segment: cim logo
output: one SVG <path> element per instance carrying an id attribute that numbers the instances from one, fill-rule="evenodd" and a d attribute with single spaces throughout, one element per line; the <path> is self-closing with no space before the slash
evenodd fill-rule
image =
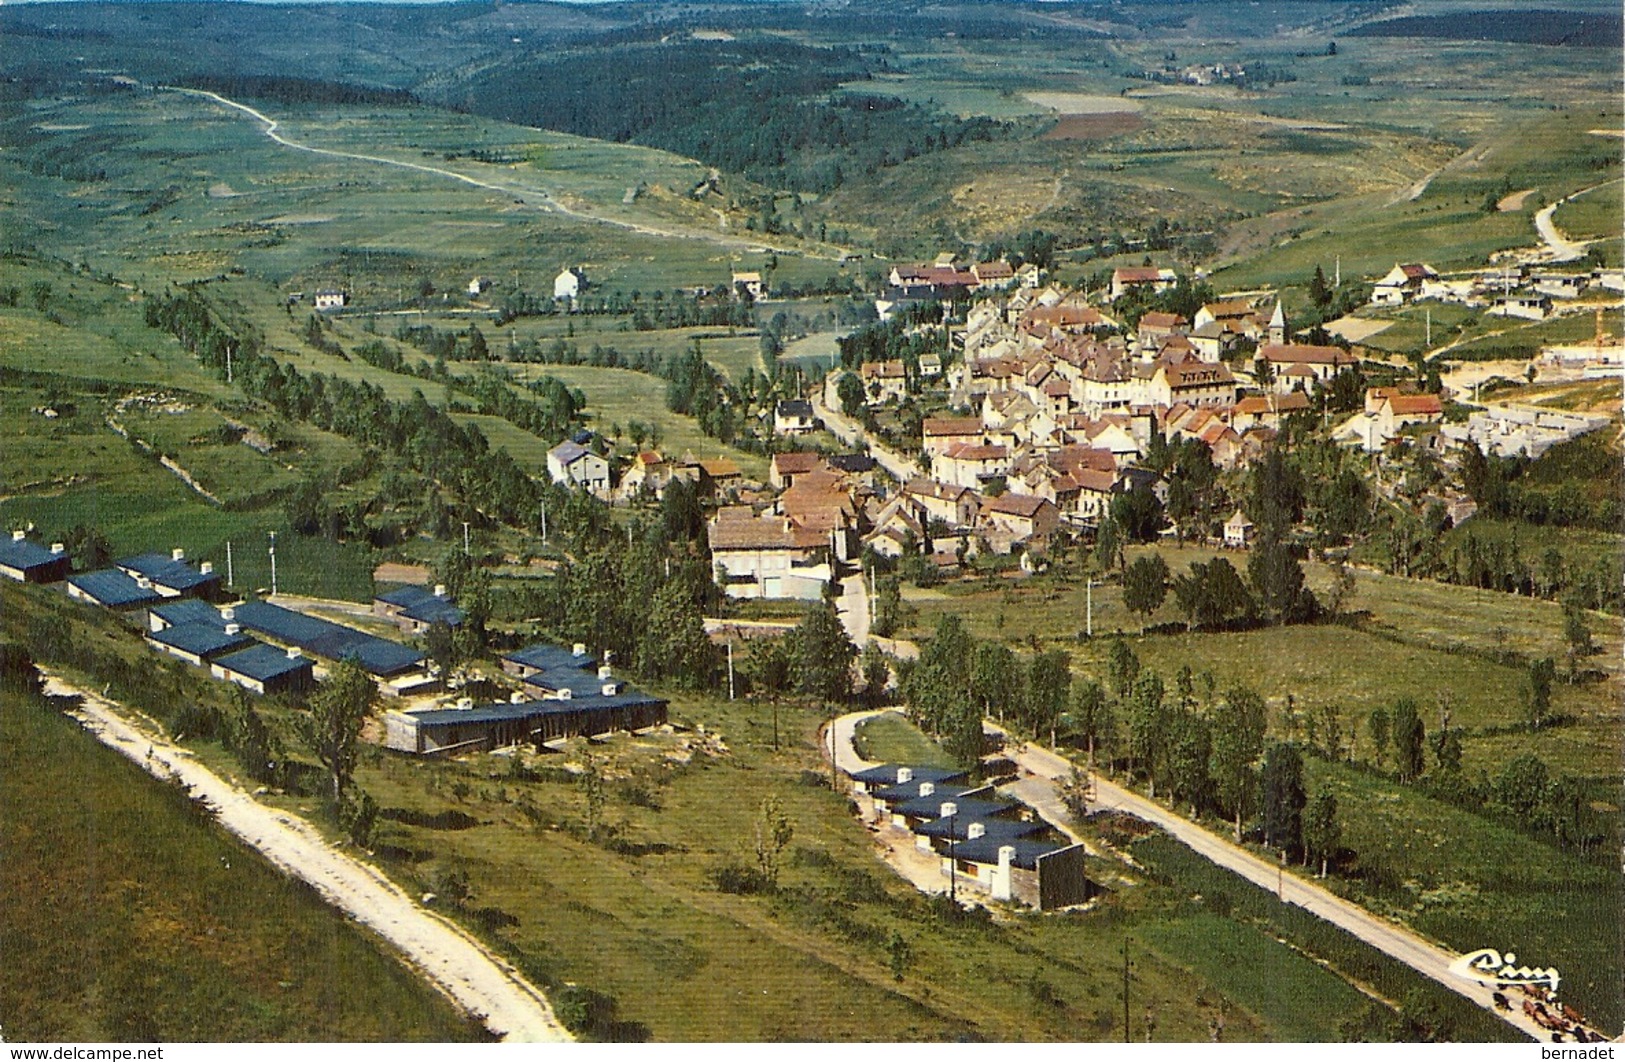
<path id="1" fill-rule="evenodd" d="M 1545 985 L 1550 991 L 1552 998 L 1556 998 L 1561 978 L 1557 970 L 1551 967 L 1542 968 L 1516 965 L 1518 956 L 1510 951 L 1503 954 L 1492 948 L 1484 948 L 1459 956 L 1448 968 L 1450 973 L 1462 978 L 1479 981 L 1490 980 L 1509 985 Z"/>

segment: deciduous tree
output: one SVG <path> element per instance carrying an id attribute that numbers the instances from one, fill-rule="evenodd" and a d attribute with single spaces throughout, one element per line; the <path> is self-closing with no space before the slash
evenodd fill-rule
<path id="1" fill-rule="evenodd" d="M 345 659 L 336 664 L 318 690 L 309 698 L 308 711 L 299 721 L 301 736 L 329 773 L 334 804 L 342 806 L 346 788 L 350 784 L 358 757 L 360 733 L 377 695 L 377 688 L 372 678 L 352 659 Z"/>

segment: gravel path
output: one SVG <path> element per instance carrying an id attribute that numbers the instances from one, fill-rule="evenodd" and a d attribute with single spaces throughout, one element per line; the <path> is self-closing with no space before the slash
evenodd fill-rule
<path id="1" fill-rule="evenodd" d="M 426 910 L 375 869 L 331 847 L 309 823 L 290 813 L 267 807 L 197 762 L 190 752 L 134 725 L 109 701 L 46 671 L 48 694 L 79 696 L 82 707 L 72 713 L 95 737 L 161 779 L 177 778 L 210 806 L 225 827 L 286 872 L 310 884 L 327 900 L 398 948 L 407 962 L 501 1039 L 528 1042 L 563 1042 L 572 1038 L 553 1013 L 545 997 L 513 967 L 447 920 Z"/>

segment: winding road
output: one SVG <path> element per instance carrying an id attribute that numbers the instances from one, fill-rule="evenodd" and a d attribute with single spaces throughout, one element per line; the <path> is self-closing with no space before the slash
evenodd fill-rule
<path id="1" fill-rule="evenodd" d="M 847 253 L 843 248 L 832 253 L 821 253 L 800 247 L 773 246 L 758 239 L 747 239 L 690 231 L 667 230 L 575 209 L 561 203 L 545 190 L 486 181 L 449 169 L 382 156 L 313 146 L 292 140 L 279 132 L 279 121 L 254 108 L 211 91 L 173 86 L 159 86 L 163 90 L 206 99 L 249 116 L 262 124 L 264 134 L 276 144 L 291 149 L 328 157 L 396 167 L 457 181 L 475 188 L 500 194 L 541 210 L 585 221 L 599 223 L 654 237 L 699 240 L 737 249 L 765 250 L 781 254 L 840 261 Z"/>
<path id="2" fill-rule="evenodd" d="M 1467 998 L 1538 1042 L 1548 1042 L 1550 1035 L 1517 1007 L 1503 1012 L 1494 1006 L 1492 985 L 1456 977 L 1448 968 L 1459 956 L 1304 879 L 1144 797 L 1097 775 L 1093 775 L 1092 810 L 1118 810 L 1156 825 L 1210 861 L 1271 892 L 1277 892 L 1282 901 L 1294 905 L 1342 929 L 1418 973 Z M 1027 776 L 1017 783 L 1018 795 L 1053 821 L 1067 818 L 1058 789 L 1075 769 L 1072 761 L 1031 743 L 1012 744 L 1007 751 Z M 858 756 L 852 744 L 857 725 L 880 712 L 858 712 L 835 719 L 825 734 L 824 749 L 846 773 L 872 765 Z M 989 733 L 1010 736 L 990 720 L 983 725 Z M 1503 947 L 1507 942 L 1485 941 L 1485 946 Z M 1525 998 L 1512 993 L 1515 1002 Z"/>
<path id="3" fill-rule="evenodd" d="M 114 703 L 43 668 L 48 695 L 78 697 L 81 706 L 71 713 L 93 736 L 160 779 L 177 779 L 211 807 L 221 824 L 284 871 L 312 886 L 321 896 L 392 944 L 412 967 L 503 1040 L 521 1042 L 563 1042 L 573 1039 L 556 1017 L 545 996 L 518 971 L 451 922 L 423 908 L 377 870 L 333 848 L 311 824 L 293 814 L 264 805 L 193 759 L 190 752 L 138 727 Z"/>

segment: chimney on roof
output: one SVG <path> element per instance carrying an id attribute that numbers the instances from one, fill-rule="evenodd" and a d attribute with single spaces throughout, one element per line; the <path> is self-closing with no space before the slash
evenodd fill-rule
<path id="1" fill-rule="evenodd" d="M 928 781 L 919 783 L 919 797 L 925 797 L 933 795 L 935 791 L 934 783 Z"/>
<path id="2" fill-rule="evenodd" d="M 440 598 L 445 598 L 447 595 L 447 588 L 445 584 L 436 584 L 433 592 L 435 597 Z"/>
<path id="3" fill-rule="evenodd" d="M 914 773 L 912 769 L 908 767 L 901 767 L 897 769 L 897 784 L 904 785 L 913 780 Z"/>
<path id="4" fill-rule="evenodd" d="M 599 680 L 609 680 L 612 676 L 612 668 L 607 664 L 599 667 L 597 672 Z"/>
<path id="5" fill-rule="evenodd" d="M 59 555 L 64 553 L 65 547 L 63 543 L 59 542 L 53 542 L 50 546 L 50 552 L 54 555 Z"/>
<path id="6" fill-rule="evenodd" d="M 212 562 L 204 561 L 199 566 L 200 573 L 205 575 L 213 573 L 213 567 Z"/>
<path id="7" fill-rule="evenodd" d="M 602 695 L 606 697 L 612 697 L 617 695 L 620 690 L 619 684 L 614 682 L 607 682 L 602 685 L 601 690 Z"/>
<path id="8" fill-rule="evenodd" d="M 562 700 L 567 700 L 572 699 L 573 694 L 571 688 L 567 687 L 563 687 L 557 691 L 556 698 Z"/>
<path id="9" fill-rule="evenodd" d="M 295 647 L 291 647 L 286 650 L 287 658 L 291 660 L 295 660 L 300 659 L 300 650 Z"/>
<path id="10" fill-rule="evenodd" d="M 235 619 L 235 609 L 231 607 L 228 607 L 221 610 L 222 617 L 228 621 Z"/>
<path id="11" fill-rule="evenodd" d="M 524 693 L 520 691 L 514 691 L 510 697 L 510 703 L 515 704 L 524 703 L 527 699 Z"/>
<path id="12" fill-rule="evenodd" d="M 224 633 L 229 636 L 237 635 L 241 633 L 241 625 L 234 623 L 227 623 L 224 628 Z"/>
<path id="13" fill-rule="evenodd" d="M 967 840 L 979 839 L 985 835 L 985 825 L 980 822 L 972 822 L 967 827 L 967 831 L 966 836 Z"/>
<path id="14" fill-rule="evenodd" d="M 939 810 L 941 818 L 951 818 L 957 814 L 958 808 L 956 803 L 950 801 L 941 803 Z"/>
<path id="15" fill-rule="evenodd" d="M 144 590 L 148 590 L 152 588 L 152 584 L 151 580 L 144 576 L 136 576 L 136 583 L 138 587 Z"/>
<path id="16" fill-rule="evenodd" d="M 586 647 L 584 643 L 575 643 L 573 647 L 573 655 L 577 657 L 586 656 Z"/>
<path id="17" fill-rule="evenodd" d="M 12 541 L 22 541 L 26 539 L 26 530 L 12 530 Z"/>
<path id="18" fill-rule="evenodd" d="M 172 550 L 171 556 L 173 561 L 178 562 L 185 560 L 185 552 L 183 548 L 177 547 Z"/>

